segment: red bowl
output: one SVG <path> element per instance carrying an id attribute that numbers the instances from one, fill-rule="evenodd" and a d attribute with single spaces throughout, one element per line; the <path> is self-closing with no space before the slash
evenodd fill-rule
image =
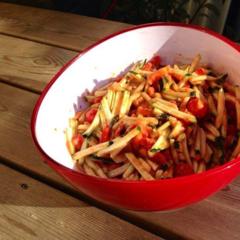
<path id="1" fill-rule="evenodd" d="M 234 76 L 240 76 L 239 46 L 222 36 L 209 30 L 199 27 L 180 24 L 171 24 L 155 23 L 135 27 L 113 34 L 86 49 L 61 69 L 46 87 L 37 102 L 32 115 L 31 127 L 33 139 L 36 145 L 46 162 L 57 172 L 82 192 L 98 200 L 117 207 L 143 211 L 168 210 L 183 207 L 201 200 L 221 189 L 234 179 L 240 172 L 240 158 L 235 159 L 223 165 L 199 174 L 169 179 L 150 181 L 127 181 L 99 178 L 86 175 L 75 170 L 69 154 L 65 145 L 64 130 L 67 125 L 68 119 L 76 110 L 85 106 L 80 95 L 87 89 L 91 90 L 102 83 L 101 79 L 106 79 L 114 73 L 118 73 L 136 60 L 150 58 L 154 53 L 159 53 L 164 63 L 172 63 L 179 60 L 191 58 L 197 53 L 201 53 L 204 61 L 212 65 L 216 70 L 228 72 L 230 79 L 235 80 Z"/>

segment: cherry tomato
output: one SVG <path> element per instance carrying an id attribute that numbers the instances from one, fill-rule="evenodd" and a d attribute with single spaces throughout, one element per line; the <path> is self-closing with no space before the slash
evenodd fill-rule
<path id="1" fill-rule="evenodd" d="M 120 82 L 121 81 L 123 77 L 121 76 L 115 78 L 115 82 Z"/>
<path id="2" fill-rule="evenodd" d="M 110 137 L 110 133 L 111 129 L 107 124 L 107 126 L 103 128 L 102 133 L 100 140 L 100 142 L 104 142 L 109 141 Z"/>
<path id="3" fill-rule="evenodd" d="M 235 124 L 229 124 L 227 127 L 227 135 L 225 141 L 224 147 L 226 148 L 231 144 L 234 139 L 234 135 L 235 136 L 237 132 L 237 128 Z"/>
<path id="4" fill-rule="evenodd" d="M 85 115 L 85 118 L 88 123 L 91 123 L 95 117 L 96 113 L 97 113 L 97 109 L 93 108 L 89 110 L 88 110 Z"/>
<path id="5" fill-rule="evenodd" d="M 200 161 L 201 160 L 201 156 L 198 154 L 197 154 L 194 159 L 196 161 Z"/>
<path id="6" fill-rule="evenodd" d="M 151 133 L 151 129 L 147 127 L 141 126 L 141 133 L 137 135 L 137 136 L 132 139 L 131 144 L 132 148 L 134 149 L 136 153 L 138 153 L 140 148 L 145 148 L 143 149 L 149 150 L 152 146 L 154 144 L 154 140 L 151 138 L 149 138 L 149 137 Z"/>
<path id="7" fill-rule="evenodd" d="M 109 164 L 104 164 L 104 167 L 107 168 L 108 171 L 110 171 L 114 169 L 119 167 L 120 165 L 117 163 L 113 163 Z"/>
<path id="8" fill-rule="evenodd" d="M 153 66 L 157 67 L 156 68 L 160 67 L 160 64 L 161 60 L 160 56 L 153 56 L 155 57 L 151 57 L 153 58 L 148 61 L 153 64 Z"/>
<path id="9" fill-rule="evenodd" d="M 206 74 L 206 70 L 202 68 L 197 68 L 199 69 L 196 69 L 195 73 L 197 73 L 199 75 L 205 75 Z"/>
<path id="10" fill-rule="evenodd" d="M 152 70 L 153 64 L 149 62 L 147 62 L 143 67 L 142 69 L 146 71 L 148 71 Z"/>
<path id="11" fill-rule="evenodd" d="M 194 173 L 192 168 L 189 164 L 185 163 L 180 163 L 176 165 L 174 169 L 174 175 L 175 177 L 179 176 L 183 176 L 190 175 Z"/>
<path id="12" fill-rule="evenodd" d="M 117 137 L 121 135 L 121 133 L 125 131 L 125 126 L 123 123 L 119 125 L 114 132 L 114 137 Z"/>
<path id="13" fill-rule="evenodd" d="M 165 75 L 169 72 L 169 67 L 167 66 L 165 67 L 163 67 L 159 69 L 153 73 L 148 76 L 148 82 L 151 86 L 152 84 L 153 86 L 154 82 L 158 81 Z"/>
<path id="14" fill-rule="evenodd" d="M 78 133 L 76 134 L 72 137 L 72 142 L 74 146 L 76 151 L 80 150 L 84 139 L 83 138 L 81 134 Z"/>
<path id="15" fill-rule="evenodd" d="M 101 96 L 94 98 L 92 102 L 93 104 L 98 103 L 100 103 L 102 99 L 102 96 Z"/>
<path id="16" fill-rule="evenodd" d="M 151 156 L 151 160 L 155 162 L 160 165 L 164 165 L 168 163 L 168 159 L 166 155 L 165 156 L 164 152 L 157 152 L 152 158 Z"/>
<path id="17" fill-rule="evenodd" d="M 139 106 L 137 109 L 137 113 L 143 115 L 145 117 L 153 116 L 152 115 L 152 109 L 148 107 Z"/>
<path id="18" fill-rule="evenodd" d="M 208 104 L 195 97 L 193 98 L 191 98 L 188 103 L 187 106 L 188 111 L 189 111 L 195 116 L 198 118 L 202 118 L 205 117 L 208 112 Z"/>
<path id="19" fill-rule="evenodd" d="M 135 153 L 139 154 L 140 155 L 145 158 L 149 157 L 148 156 L 148 150 L 150 150 L 154 143 L 155 142 L 154 139 L 146 137 L 143 137 L 139 139 L 133 139 L 131 143 L 132 145 L 133 150 L 134 148 Z"/>
<path id="20" fill-rule="evenodd" d="M 236 123 L 236 111 L 235 104 L 231 103 L 233 102 L 227 101 L 226 100 L 225 105 L 227 110 L 227 114 L 229 118 L 230 116 L 230 122 L 234 124 Z"/>
<path id="21" fill-rule="evenodd" d="M 147 91 L 148 95 L 151 97 L 153 97 L 155 92 L 155 88 L 153 87 L 149 87 Z"/>

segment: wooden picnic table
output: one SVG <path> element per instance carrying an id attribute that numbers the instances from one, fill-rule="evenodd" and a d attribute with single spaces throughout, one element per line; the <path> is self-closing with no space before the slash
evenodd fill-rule
<path id="1" fill-rule="evenodd" d="M 0 3 L 0 183 L 0 240 L 13 239 L 129 239 L 207 239 L 215 240 L 240 239 L 240 178 L 238 178 L 226 188 L 203 201 L 180 210 L 168 212 L 137 212 L 109 207 L 86 196 L 77 191 L 59 176 L 43 162 L 32 141 L 29 127 L 31 114 L 35 103 L 45 85 L 62 66 L 84 48 L 105 36 L 123 28 L 130 27 L 126 24 L 71 14 L 4 3 Z"/>

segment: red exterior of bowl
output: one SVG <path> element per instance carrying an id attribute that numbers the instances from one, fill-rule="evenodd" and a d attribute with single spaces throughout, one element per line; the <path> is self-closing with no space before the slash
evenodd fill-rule
<path id="1" fill-rule="evenodd" d="M 74 186 L 84 193 L 96 199 L 117 207 L 130 209 L 133 210 L 152 211 L 159 210 L 168 210 L 183 207 L 201 200 L 214 193 L 225 186 L 240 174 L 240 157 L 224 165 L 202 173 L 189 176 L 170 179 L 151 181 L 126 181 L 105 179 L 93 177 L 83 174 L 68 168 L 60 164 L 56 161 L 48 156 L 40 146 L 37 139 L 35 131 L 35 127 L 38 111 L 42 101 L 49 89 L 63 71 L 71 64 L 75 61 L 76 57 L 64 67 L 60 71 L 47 86 L 38 100 L 34 109 L 32 117 L 31 127 L 33 139 L 36 145 L 46 161 L 51 167 L 66 179 Z M 191 26 L 180 24 L 163 24 L 156 23 L 135 27 L 133 29 L 156 25 L 163 25 L 182 26 L 195 29 L 206 32 L 220 39 L 239 51 L 239 49 L 236 44 L 225 38 L 215 33 L 200 27 Z M 123 32 L 121 31 L 102 40 L 84 51 L 85 52 L 107 39 Z M 77 58 L 82 56 L 80 54 Z"/>
<path id="2" fill-rule="evenodd" d="M 180 208 L 199 201 L 214 193 L 228 184 L 240 173 L 240 158 L 234 160 L 227 166 L 222 166 L 208 171 L 204 173 L 183 177 L 164 180 L 148 181 L 132 181 L 108 180 L 81 174 L 55 163 L 47 158 L 46 160 L 50 166 L 66 179 L 74 186 L 82 192 L 97 200 L 101 201 L 116 207 L 134 210 L 147 211 L 156 211 Z"/>

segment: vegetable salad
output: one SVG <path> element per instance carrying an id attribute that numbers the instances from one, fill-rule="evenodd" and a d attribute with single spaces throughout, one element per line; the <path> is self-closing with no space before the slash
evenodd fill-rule
<path id="1" fill-rule="evenodd" d="M 200 63 L 201 57 L 199 53 L 190 64 L 178 64 L 162 66 L 160 56 L 155 56 L 149 61 L 145 60 L 135 63 L 127 73 L 115 79 L 106 85 L 85 96 L 86 100 L 89 104 L 88 108 L 77 112 L 74 117 L 69 120 L 69 126 L 66 130 L 67 147 L 79 170 L 89 175 L 105 178 L 114 178 L 130 180 L 149 180 L 170 178 L 204 172 L 209 169 L 223 164 L 237 156 L 240 151 L 240 140 L 239 136 L 240 122 L 240 88 L 229 82 L 227 73 L 217 73 L 212 69 Z"/>

